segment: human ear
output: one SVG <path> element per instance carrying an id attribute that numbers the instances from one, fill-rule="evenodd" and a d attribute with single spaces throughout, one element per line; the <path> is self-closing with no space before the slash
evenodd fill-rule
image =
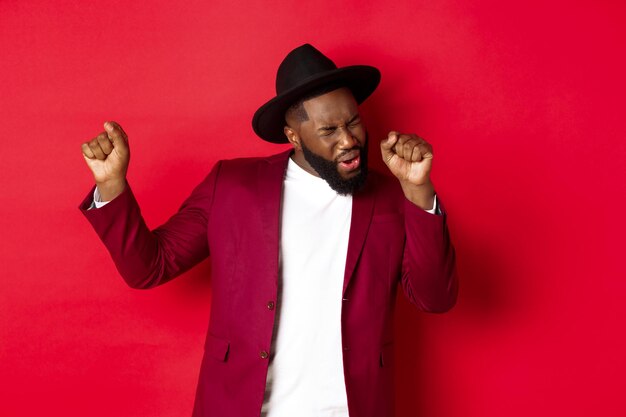
<path id="1" fill-rule="evenodd" d="M 301 150 L 300 139 L 298 133 L 292 128 L 288 126 L 284 126 L 284 132 L 288 140 L 293 146 L 295 150 Z"/>

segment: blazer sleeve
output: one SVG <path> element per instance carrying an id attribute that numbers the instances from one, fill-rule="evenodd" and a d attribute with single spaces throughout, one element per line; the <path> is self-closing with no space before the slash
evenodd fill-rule
<path id="1" fill-rule="evenodd" d="M 133 288 L 151 288 L 164 283 L 181 274 L 206 258 L 209 254 L 207 231 L 216 183 L 221 164 L 218 162 L 204 180 L 197 186 L 175 214 L 164 224 L 151 231 L 147 226 L 143 218 L 138 204 L 129 184 L 121 194 L 105 206 L 98 209 L 90 209 L 93 192 L 93 188 L 79 207 L 108 250 L 119 272 L 129 286 Z"/>
<path id="2" fill-rule="evenodd" d="M 405 199 L 405 223 L 406 239 L 403 257 L 402 274 L 402 287 L 409 301 L 421 310 L 429 312 L 445 312 L 452 308 L 456 302 L 458 290 L 458 280 L 455 261 L 455 251 L 451 242 L 446 222 L 446 213 L 439 200 L 438 205 L 442 214 L 435 215 L 427 212 Z"/>

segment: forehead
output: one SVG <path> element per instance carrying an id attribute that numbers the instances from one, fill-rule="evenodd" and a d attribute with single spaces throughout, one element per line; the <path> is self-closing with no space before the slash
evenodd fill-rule
<path id="1" fill-rule="evenodd" d="M 344 87 L 324 94 L 308 100 L 303 103 L 305 109 L 310 120 L 316 123 L 323 123 L 344 122 L 349 118 L 358 113 L 358 105 L 352 93 L 349 89 Z"/>

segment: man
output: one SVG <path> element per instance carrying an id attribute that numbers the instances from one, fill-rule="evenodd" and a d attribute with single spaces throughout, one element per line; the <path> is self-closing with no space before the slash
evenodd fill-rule
<path id="1" fill-rule="evenodd" d="M 339 67 L 308 43 L 290 52 L 279 67 L 276 83 L 277 95 L 257 111 L 252 119 L 255 132 L 266 141 L 293 144 L 293 150 L 264 158 L 249 158 L 218 162 L 209 175 L 165 224 L 151 231 L 146 227 L 125 176 L 129 160 L 128 138 L 117 123 L 105 122 L 105 131 L 82 145 L 85 160 L 95 176 L 96 188 L 84 199 L 81 208 L 110 252 L 118 270 L 131 287 L 148 288 L 163 284 L 211 255 L 213 300 L 193 416 L 347 416 L 356 417 L 393 416 L 393 311 L 397 285 L 399 281 L 408 299 L 422 311 L 445 312 L 455 303 L 457 288 L 453 249 L 448 236 L 445 213 L 436 198 L 430 177 L 433 155 L 431 146 L 418 136 L 391 132 L 380 144 L 383 159 L 394 178 L 367 171 L 367 133 L 357 106 L 375 90 L 381 77 L 377 69 L 367 66 Z"/>

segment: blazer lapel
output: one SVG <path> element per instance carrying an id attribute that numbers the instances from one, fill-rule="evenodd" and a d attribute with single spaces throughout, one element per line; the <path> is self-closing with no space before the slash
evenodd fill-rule
<path id="1" fill-rule="evenodd" d="M 367 186 L 363 189 L 353 195 L 352 211 L 350 231 L 346 261 L 346 263 L 342 294 L 344 294 L 352 277 L 363 247 L 366 238 L 373 212 L 374 202 L 374 194 L 371 186 Z"/>
<path id="2" fill-rule="evenodd" d="M 264 271 L 270 276 L 275 278 L 271 281 L 276 287 L 278 283 L 279 263 L 280 223 L 282 194 L 283 182 L 289 156 L 292 151 L 290 150 L 285 152 L 271 156 L 266 159 L 265 163 L 259 164 L 259 171 L 257 177 L 257 208 L 261 214 L 261 232 L 264 244 L 258 248 L 258 258 L 267 269 Z"/>

